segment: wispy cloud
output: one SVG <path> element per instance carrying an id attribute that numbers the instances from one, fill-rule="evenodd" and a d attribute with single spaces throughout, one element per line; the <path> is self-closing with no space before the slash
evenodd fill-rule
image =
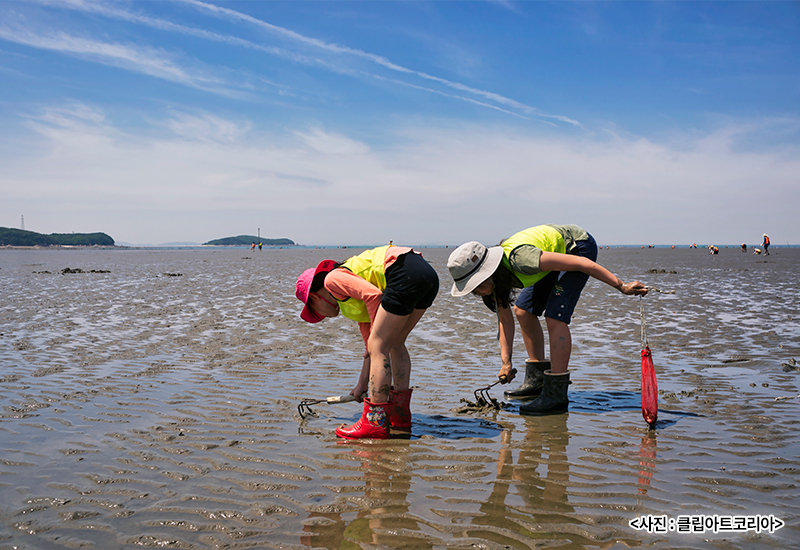
<path id="1" fill-rule="evenodd" d="M 393 62 L 386 57 L 344 45 L 323 41 L 262 20 L 245 13 L 199 0 L 177 0 L 182 3 L 213 16 L 247 24 L 303 47 L 318 51 L 323 55 L 313 55 L 279 46 L 262 44 L 236 36 L 228 35 L 188 26 L 126 10 L 111 4 L 89 0 L 37 0 L 42 4 L 91 13 L 149 27 L 249 49 L 307 66 L 316 66 L 336 73 L 359 77 L 363 75 L 377 77 L 381 76 L 352 68 L 346 63 L 336 62 L 335 57 L 363 60 L 392 72 L 438 84 L 467 95 L 448 94 L 430 87 L 407 81 L 397 81 L 404 85 L 422 91 L 456 99 L 515 116 L 525 115 L 555 120 L 579 127 L 579 122 L 567 116 L 547 114 L 534 107 L 497 93 L 412 69 Z M 231 93 L 230 86 L 226 89 L 221 83 L 210 87 L 207 79 L 196 75 L 188 76 L 186 68 L 179 72 L 175 61 L 171 60 L 171 68 L 163 52 L 143 50 L 142 54 L 157 53 L 163 67 L 131 62 L 137 56 L 105 56 L 98 58 L 124 68 L 138 68 L 141 72 L 164 78 L 171 76 L 173 81 L 219 93 Z M 46 42 L 35 40 L 42 47 L 46 47 Z M 73 55 L 80 53 L 72 51 Z"/>
<path id="2" fill-rule="evenodd" d="M 327 42 L 314 38 L 305 36 L 292 30 L 277 26 L 238 11 L 197 0 L 179 0 L 182 2 L 216 15 L 246 22 L 273 33 L 303 44 L 336 54 L 346 54 L 370 61 L 378 65 L 393 71 L 416 76 L 420 78 L 439 83 L 457 90 L 469 93 L 524 112 L 528 114 L 538 113 L 538 109 L 496 93 L 480 89 L 415 70 L 399 65 L 382 56 L 341 45 Z"/>
<path id="3" fill-rule="evenodd" d="M 199 115 L 191 115 L 183 113 L 176 113 L 162 124 L 176 135 L 189 140 L 209 141 L 221 143 L 237 143 L 244 139 L 252 129 L 252 124 L 248 122 L 242 123 L 227 120 L 221 117 L 206 113 Z"/>
<path id="4" fill-rule="evenodd" d="M 71 35 L 67 33 L 47 31 L 37 32 L 28 29 L 3 25 L 0 29 L 0 38 L 30 47 L 64 53 L 79 58 L 139 73 L 222 95 L 241 98 L 246 97 L 246 92 L 233 88 L 229 82 L 207 71 L 186 67 L 176 60 L 173 55 L 161 49 L 144 46 L 100 41 Z"/>
<path id="5" fill-rule="evenodd" d="M 92 1 L 76 0 L 38 0 L 46 4 L 95 14 L 110 18 L 146 26 L 168 32 L 172 32 L 259 51 L 294 62 L 309 65 L 320 65 L 332 70 L 339 70 L 338 67 L 332 65 L 321 59 L 294 52 L 281 47 L 258 44 L 249 40 L 234 36 L 222 34 L 207 30 L 175 23 L 164 19 L 144 15 L 115 7 L 110 4 Z"/>
<path id="6" fill-rule="evenodd" d="M 375 64 L 395 72 L 413 76 L 482 98 L 506 108 L 501 109 L 483 101 L 471 100 L 475 104 L 485 107 L 494 108 L 509 114 L 514 114 L 509 109 L 514 109 L 528 115 L 554 119 L 576 126 L 581 127 L 581 123 L 566 116 L 547 114 L 534 107 L 507 97 L 501 94 L 485 90 L 405 67 L 395 63 L 383 56 L 306 36 L 285 28 L 277 26 L 238 11 L 196 0 L 178 0 L 216 15 L 246 22 L 268 31 L 303 44 L 336 54 L 348 55 L 367 60 Z M 417 86 L 417 89 L 435 93 L 442 93 L 427 87 Z M 462 96 L 450 96 L 458 99 L 470 101 Z M 404 82 L 409 87 L 412 83 Z"/>
<path id="7" fill-rule="evenodd" d="M 499 5 L 500 6 L 515 13 L 520 13 L 520 11 L 516 5 L 516 2 L 509 0 L 486 0 L 491 4 Z"/>
<path id="8" fill-rule="evenodd" d="M 364 143 L 353 140 L 341 134 L 325 132 L 324 130 L 318 128 L 307 132 L 296 131 L 295 134 L 308 146 L 315 150 L 325 154 L 336 155 L 348 155 L 365 154 L 369 152 L 369 146 Z"/>
<path id="9" fill-rule="evenodd" d="M 392 79 L 376 75 L 373 75 L 374 78 L 398 85 L 412 88 L 443 96 L 457 99 L 475 104 L 502 112 L 520 118 L 528 119 L 530 118 L 506 109 L 470 98 L 462 96 L 451 94 L 430 88 L 417 85 L 396 79 Z"/>
<path id="10" fill-rule="evenodd" d="M 302 44 L 331 53 L 352 56 L 369 61 L 386 69 L 441 84 L 447 87 L 479 97 L 510 109 L 514 109 L 525 114 L 539 116 L 556 119 L 573 125 L 580 126 L 578 122 L 566 117 L 558 115 L 550 115 L 543 113 L 538 109 L 497 93 L 473 87 L 399 65 L 382 56 L 338 44 L 331 43 L 303 35 L 292 30 L 277 26 L 238 11 L 197 0 L 179 0 L 182 2 L 215 15 L 245 22 L 272 33 Z M 474 104 L 485 107 L 496 108 L 489 103 L 473 100 Z M 436 93 L 438 91 L 418 85 L 417 89 Z M 512 114 L 509 110 L 499 109 L 500 111 Z M 449 96 L 464 100 L 463 96 Z M 412 83 L 404 82 L 411 87 Z"/>

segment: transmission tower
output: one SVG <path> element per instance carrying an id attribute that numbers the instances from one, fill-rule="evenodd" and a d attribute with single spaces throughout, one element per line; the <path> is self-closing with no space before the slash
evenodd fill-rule
<path id="1" fill-rule="evenodd" d="M 25 229 L 24 220 L 24 215 L 21 215 L 21 230 L 23 230 Z"/>

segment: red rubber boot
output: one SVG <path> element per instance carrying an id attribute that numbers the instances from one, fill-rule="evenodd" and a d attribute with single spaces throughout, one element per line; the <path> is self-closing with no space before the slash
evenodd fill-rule
<path id="1" fill-rule="evenodd" d="M 349 439 L 360 439 L 364 438 L 381 439 L 387 439 L 390 435 L 389 410 L 392 403 L 379 403 L 375 404 L 364 398 L 364 407 L 361 418 L 348 428 L 343 425 L 337 428 L 335 432 L 337 436 Z"/>
<path id="2" fill-rule="evenodd" d="M 410 402 L 413 389 L 411 388 L 402 391 L 390 390 L 390 400 L 389 417 L 391 428 L 406 431 L 410 431 L 412 423 L 412 417 L 410 409 Z"/>

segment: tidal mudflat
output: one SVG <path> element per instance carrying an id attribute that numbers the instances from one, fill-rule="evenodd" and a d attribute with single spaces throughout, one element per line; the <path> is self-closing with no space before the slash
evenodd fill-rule
<path id="1" fill-rule="evenodd" d="M 652 292 L 642 302 L 661 393 L 658 425 L 651 432 L 642 418 L 639 399 L 640 299 L 626 296 L 591 280 L 574 316 L 571 403 L 568 414 L 538 418 L 519 416 L 515 401 L 494 412 L 459 413 L 460 401 L 496 379 L 499 363 L 494 316 L 475 298 L 450 298 L 446 248 L 421 250 L 441 276 L 441 294 L 411 336 L 414 427 L 410 438 L 359 442 L 336 440 L 334 427 L 359 417 L 359 404 L 315 405 L 315 416 L 301 419 L 296 406 L 303 399 L 348 393 L 355 383 L 364 351 L 355 323 L 339 318 L 310 326 L 300 320 L 294 285 L 297 273 L 326 257 L 342 261 L 360 249 L 0 250 L 0 548 L 364 549 L 643 548 L 800 549 L 800 299 L 797 294 L 800 249 L 776 249 L 766 258 L 723 248 L 716 257 L 701 249 L 603 249 L 598 260 L 626 280 L 637 279 L 675 294 Z M 525 357 L 519 334 L 515 347 L 518 368 Z M 491 396 L 502 400 L 503 386 L 495 386 Z"/>

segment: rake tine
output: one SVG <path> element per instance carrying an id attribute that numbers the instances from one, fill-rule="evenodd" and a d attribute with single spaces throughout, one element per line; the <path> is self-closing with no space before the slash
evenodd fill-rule
<path id="1" fill-rule="evenodd" d="M 298 405 L 298 412 L 303 420 L 308 416 L 316 416 L 316 413 L 311 409 L 310 405 L 316 404 L 320 403 L 320 400 L 308 399 L 303 399 Z"/>
<path id="2" fill-rule="evenodd" d="M 504 374 L 498 381 L 484 387 L 476 389 L 474 393 L 475 398 L 478 403 L 482 400 L 486 403 L 491 403 L 491 397 L 488 391 L 495 386 L 500 383 L 506 383 L 507 378 Z M 517 374 L 517 370 L 515 367 L 512 371 L 512 376 Z"/>
<path id="3" fill-rule="evenodd" d="M 316 399 L 308 398 L 301 400 L 297 408 L 301 418 L 305 419 L 308 416 L 319 416 L 311 409 L 311 405 L 316 405 L 322 403 L 332 404 L 339 403 L 347 403 L 355 400 L 356 398 L 351 394 L 344 394 L 346 395 L 332 396 L 325 399 Z M 368 393 L 364 392 L 361 397 L 366 397 Z"/>
<path id="4" fill-rule="evenodd" d="M 489 389 L 495 385 L 496 383 L 488 386 L 477 389 L 474 393 L 476 400 L 479 404 L 481 400 L 484 402 L 489 403 L 491 398 L 489 393 Z"/>

